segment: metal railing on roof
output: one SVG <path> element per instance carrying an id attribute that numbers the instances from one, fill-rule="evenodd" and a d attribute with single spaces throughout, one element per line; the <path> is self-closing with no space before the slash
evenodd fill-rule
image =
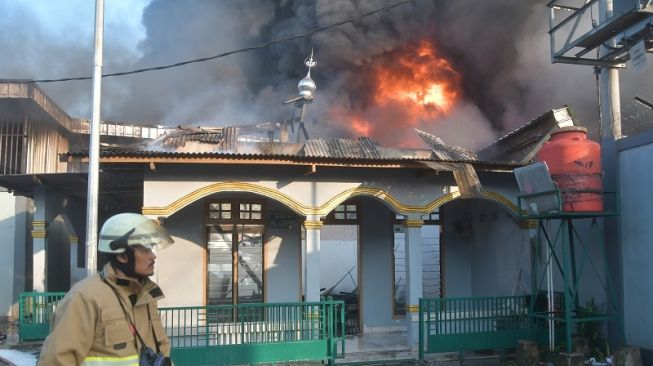
<path id="1" fill-rule="evenodd" d="M 114 136 L 140 138 L 150 139 L 154 139 L 167 132 L 176 128 L 156 125 L 140 125 L 117 122 L 102 121 L 100 125 L 100 134 L 106 136 Z M 75 119 L 71 124 L 71 132 L 82 134 L 90 134 L 90 121 L 85 119 Z"/>

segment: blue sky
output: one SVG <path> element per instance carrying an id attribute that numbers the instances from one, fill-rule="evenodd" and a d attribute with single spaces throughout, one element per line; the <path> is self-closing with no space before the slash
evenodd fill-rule
<path id="1" fill-rule="evenodd" d="M 5 14 L 4 21 L 0 20 L 0 24 L 14 21 L 25 21 L 32 24 L 36 23 L 45 31 L 44 35 L 50 39 L 62 38 L 71 42 L 86 46 L 90 43 L 91 48 L 94 29 L 95 7 L 95 0 L 67 0 L 63 1 L 41 0 L 15 0 L 13 1 L 3 1 L 0 5 L 0 13 Z M 145 29 L 140 21 L 144 7 L 148 5 L 151 0 L 105 0 L 105 37 L 116 41 L 136 52 L 138 43 L 145 37 Z"/>
<path id="2" fill-rule="evenodd" d="M 95 0 L 10 0 L 0 2 L 0 47 L 8 57 L 0 57 L 0 78 L 13 79 L 42 79 L 92 75 Z M 152 0 L 105 0 L 104 55 L 104 70 L 120 70 L 129 69 L 142 55 L 138 44 L 145 39 L 146 30 L 142 23 L 143 10 Z M 90 116 L 90 82 L 67 82 L 40 85 L 55 101 L 71 115 L 80 116 Z"/>

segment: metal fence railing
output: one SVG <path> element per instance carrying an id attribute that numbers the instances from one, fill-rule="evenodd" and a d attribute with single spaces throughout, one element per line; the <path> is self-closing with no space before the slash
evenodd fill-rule
<path id="1" fill-rule="evenodd" d="M 337 356 L 337 343 L 341 342 L 341 353 L 344 352 L 344 305 L 342 301 L 323 300 L 319 302 L 305 303 L 272 303 L 217 306 L 173 307 L 160 309 L 161 319 L 170 339 L 172 347 L 172 357 L 176 365 L 227 364 L 236 364 L 312 360 L 328 360 L 331 364 Z"/>
<path id="2" fill-rule="evenodd" d="M 343 357 L 345 350 L 345 303 L 327 298 L 317 302 L 245 304 L 235 305 L 179 307 L 159 308 L 162 323 L 170 339 L 172 348 L 171 356 L 176 366 L 193 365 L 229 365 L 312 360 L 334 362 L 336 357 Z M 19 303 L 19 336 L 21 341 L 45 339 L 49 333 L 52 315 L 65 293 L 21 293 Z"/>
<path id="3" fill-rule="evenodd" d="M 420 314 L 419 355 L 420 359 L 424 359 L 424 353 L 431 353 L 516 347 L 518 340 L 533 340 L 539 343 L 545 342 L 548 336 L 547 321 L 530 316 L 530 310 L 529 296 L 505 296 L 500 297 L 439 298 L 420 299 Z"/>
<path id="4" fill-rule="evenodd" d="M 20 341 L 33 340 L 42 340 L 48 335 L 50 328 L 50 321 L 58 303 L 64 296 L 65 292 L 30 292 L 26 293 L 21 293 L 19 297 L 19 317 L 18 321 L 19 327 L 19 337 Z"/>

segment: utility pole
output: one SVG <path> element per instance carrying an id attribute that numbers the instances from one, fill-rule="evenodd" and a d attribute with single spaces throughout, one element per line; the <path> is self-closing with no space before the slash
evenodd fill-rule
<path id="1" fill-rule="evenodd" d="M 618 68 L 611 66 L 602 66 L 600 70 L 599 79 L 599 93 L 600 103 L 601 139 L 608 139 L 617 140 L 622 137 L 621 126 L 621 118 L 620 97 L 619 74 Z M 608 22 L 613 15 L 613 0 L 601 0 L 599 3 L 600 23 Z M 612 38 L 601 46 L 599 52 L 601 56 L 610 53 L 616 46 L 616 40 Z"/>
<path id="2" fill-rule="evenodd" d="M 87 276 L 91 276 L 97 272 L 97 243 L 98 209 L 99 165 L 100 124 L 101 88 L 102 73 L 103 45 L 104 5 L 104 0 L 96 0 L 95 11 L 94 61 L 93 66 L 92 118 L 90 128 L 89 157 L 88 176 L 87 199 L 86 236 L 86 253 L 87 261 L 86 266 L 87 272 Z"/>

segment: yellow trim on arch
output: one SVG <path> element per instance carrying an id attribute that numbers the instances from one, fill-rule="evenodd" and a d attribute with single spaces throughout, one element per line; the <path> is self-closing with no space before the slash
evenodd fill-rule
<path id="1" fill-rule="evenodd" d="M 145 215 L 167 217 L 195 201 L 215 193 L 224 192 L 242 192 L 253 193 L 268 197 L 285 205 L 297 213 L 303 215 L 314 215 L 325 216 L 343 202 L 350 198 L 357 196 L 367 196 L 377 198 L 389 205 L 398 214 L 427 214 L 433 212 L 439 207 L 459 197 L 460 193 L 456 191 L 446 194 L 423 206 L 411 205 L 406 205 L 389 193 L 378 188 L 362 187 L 357 187 L 346 190 L 336 195 L 320 206 L 314 208 L 303 204 L 286 194 L 274 189 L 250 183 L 238 182 L 218 182 L 198 189 L 178 199 L 169 205 L 160 207 L 143 207 L 141 212 Z M 483 198 L 492 200 L 504 206 L 515 214 L 519 213 L 517 206 L 507 198 L 496 192 L 486 191 Z"/>
<path id="2" fill-rule="evenodd" d="M 304 205 L 287 195 L 277 190 L 249 183 L 237 182 L 219 182 L 198 189 L 178 199 L 169 205 L 161 207 L 143 207 L 142 210 L 143 215 L 160 216 L 166 217 L 174 213 L 193 202 L 212 194 L 222 192 L 246 192 L 259 194 L 271 198 L 284 204 L 299 214 L 306 214 L 311 212 L 310 207 Z"/>
<path id="3" fill-rule="evenodd" d="M 341 192 L 329 200 L 323 205 L 316 209 L 316 214 L 323 216 L 329 213 L 337 206 L 348 199 L 357 196 L 367 196 L 377 198 L 385 202 L 393 208 L 395 212 L 402 214 L 418 213 L 427 214 L 434 211 L 438 207 L 460 196 L 459 192 L 453 192 L 440 197 L 425 206 L 421 206 L 405 205 L 389 193 L 381 189 L 365 187 L 357 187 Z"/>
<path id="4" fill-rule="evenodd" d="M 498 193 L 490 191 L 485 191 L 484 194 L 484 198 L 495 201 L 496 202 L 504 206 L 511 211 L 512 211 L 513 214 L 518 215 L 520 211 L 517 205 L 514 204 L 514 203 L 504 196 L 503 196 Z"/>

